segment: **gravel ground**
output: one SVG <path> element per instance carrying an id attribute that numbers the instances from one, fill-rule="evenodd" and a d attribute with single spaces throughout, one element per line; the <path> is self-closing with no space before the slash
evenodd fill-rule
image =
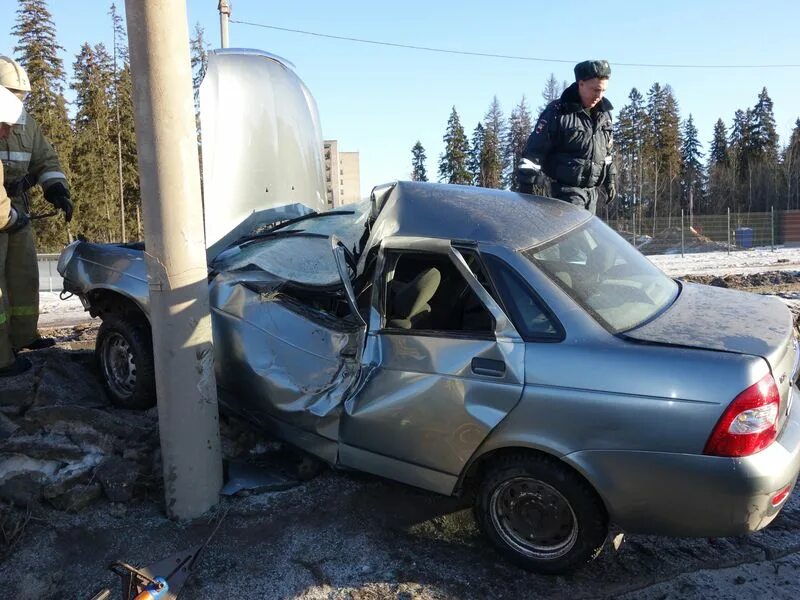
<path id="1" fill-rule="evenodd" d="M 100 587 L 110 586 L 119 599 L 119 580 L 105 568 L 114 559 L 145 566 L 202 542 L 214 527 L 214 522 L 224 515 L 223 523 L 197 565 L 196 573 L 179 597 L 183 599 L 228 598 L 376 600 L 386 598 L 408 599 L 565 598 L 614 598 L 653 600 L 695 598 L 800 598 L 800 494 L 795 492 L 778 518 L 766 530 L 741 538 L 699 539 L 624 536 L 620 545 L 610 543 L 593 564 L 568 577 L 543 577 L 530 574 L 505 562 L 483 541 L 464 502 L 368 476 L 324 470 L 316 477 L 283 491 L 225 498 L 209 518 L 178 524 L 166 519 L 158 490 L 125 505 L 101 500 L 76 515 L 44 507 L 34 509 L 21 533 L 5 542 L 14 544 L 0 564 L 0 576 L 6 595 L 15 599 L 90 598 Z M 691 280 L 775 294 L 791 299 L 800 293 L 798 273 L 761 273 L 754 276 L 724 277 L 722 269 L 704 279 L 702 268 Z M 69 328 L 54 331 L 62 349 L 89 355 L 96 324 L 75 333 Z M 79 360 L 84 367 L 75 378 L 98 377 L 89 360 Z M 10 533 L 0 511 L 0 546 Z M 74 303 L 67 318 L 87 317 Z M 800 267 L 800 253 L 790 258 Z M 50 311 L 57 323 L 57 306 Z"/>

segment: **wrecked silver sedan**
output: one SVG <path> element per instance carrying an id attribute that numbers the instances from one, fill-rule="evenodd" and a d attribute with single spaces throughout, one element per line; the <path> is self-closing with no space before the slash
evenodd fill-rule
<path id="1" fill-rule="evenodd" d="M 611 521 L 627 532 L 709 537 L 735 535 L 762 529 L 776 517 L 795 484 L 800 464 L 800 417 L 792 407 L 799 356 L 790 313 L 777 299 L 671 280 L 596 217 L 557 200 L 481 188 L 403 182 L 374 189 L 369 201 L 348 210 L 286 218 L 285 213 L 264 211 L 248 232 L 219 248 L 210 261 L 210 293 L 219 395 L 222 406 L 336 467 L 361 470 L 444 494 L 472 494 L 477 522 L 499 551 L 524 567 L 548 573 L 563 572 L 594 558 L 605 543 Z M 66 290 L 80 296 L 89 312 L 104 319 L 96 345 L 99 362 L 111 399 L 123 406 L 149 406 L 154 400 L 148 317 L 148 287 L 142 246 L 77 243 L 66 248 L 59 263 Z"/>

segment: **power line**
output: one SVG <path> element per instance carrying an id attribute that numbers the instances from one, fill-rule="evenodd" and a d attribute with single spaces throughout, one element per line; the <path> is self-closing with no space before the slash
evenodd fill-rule
<path id="1" fill-rule="evenodd" d="M 230 19 L 231 23 L 246 25 L 250 26 L 337 40 L 385 46 L 422 51 L 461 55 L 510 60 L 514 60 L 534 62 L 574 64 L 581 61 L 576 60 L 560 59 L 485 53 L 397 43 L 328 34 L 288 28 L 245 21 Z M 751 69 L 774 68 L 800 68 L 800 64 L 743 64 L 737 65 L 687 64 L 626 63 L 622 62 L 610 61 L 613 66 L 660 68 L 709 69 Z"/>

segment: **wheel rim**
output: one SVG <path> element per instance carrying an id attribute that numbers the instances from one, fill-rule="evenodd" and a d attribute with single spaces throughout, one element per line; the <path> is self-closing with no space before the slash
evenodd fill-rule
<path id="1" fill-rule="evenodd" d="M 136 382 L 136 366 L 129 342 L 121 334 L 114 332 L 107 336 L 101 355 L 105 379 L 114 394 L 122 398 L 130 397 L 134 393 Z"/>
<path id="2" fill-rule="evenodd" d="M 506 544 L 525 556 L 542 559 L 556 559 L 570 551 L 575 544 L 578 536 L 578 525 L 576 516 L 569 502 L 557 489 L 541 481 L 530 477 L 516 477 L 503 482 L 493 492 L 490 501 L 490 514 L 495 529 Z"/>

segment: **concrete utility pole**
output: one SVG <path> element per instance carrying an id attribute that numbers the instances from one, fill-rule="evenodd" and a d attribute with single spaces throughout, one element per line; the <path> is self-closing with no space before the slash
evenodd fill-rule
<path id="1" fill-rule="evenodd" d="M 231 7 L 228 0 L 219 0 L 218 8 L 220 15 L 220 24 L 221 48 L 229 48 L 229 43 L 228 30 L 229 20 L 231 13 Z"/>
<path id="2" fill-rule="evenodd" d="M 167 513 L 171 518 L 187 519 L 199 516 L 217 503 L 222 477 L 216 386 L 214 375 L 204 233 L 201 206 L 200 181 L 189 53 L 186 5 L 184 0 L 125 0 L 134 90 L 133 94 L 149 285 L 160 433 Z"/>

